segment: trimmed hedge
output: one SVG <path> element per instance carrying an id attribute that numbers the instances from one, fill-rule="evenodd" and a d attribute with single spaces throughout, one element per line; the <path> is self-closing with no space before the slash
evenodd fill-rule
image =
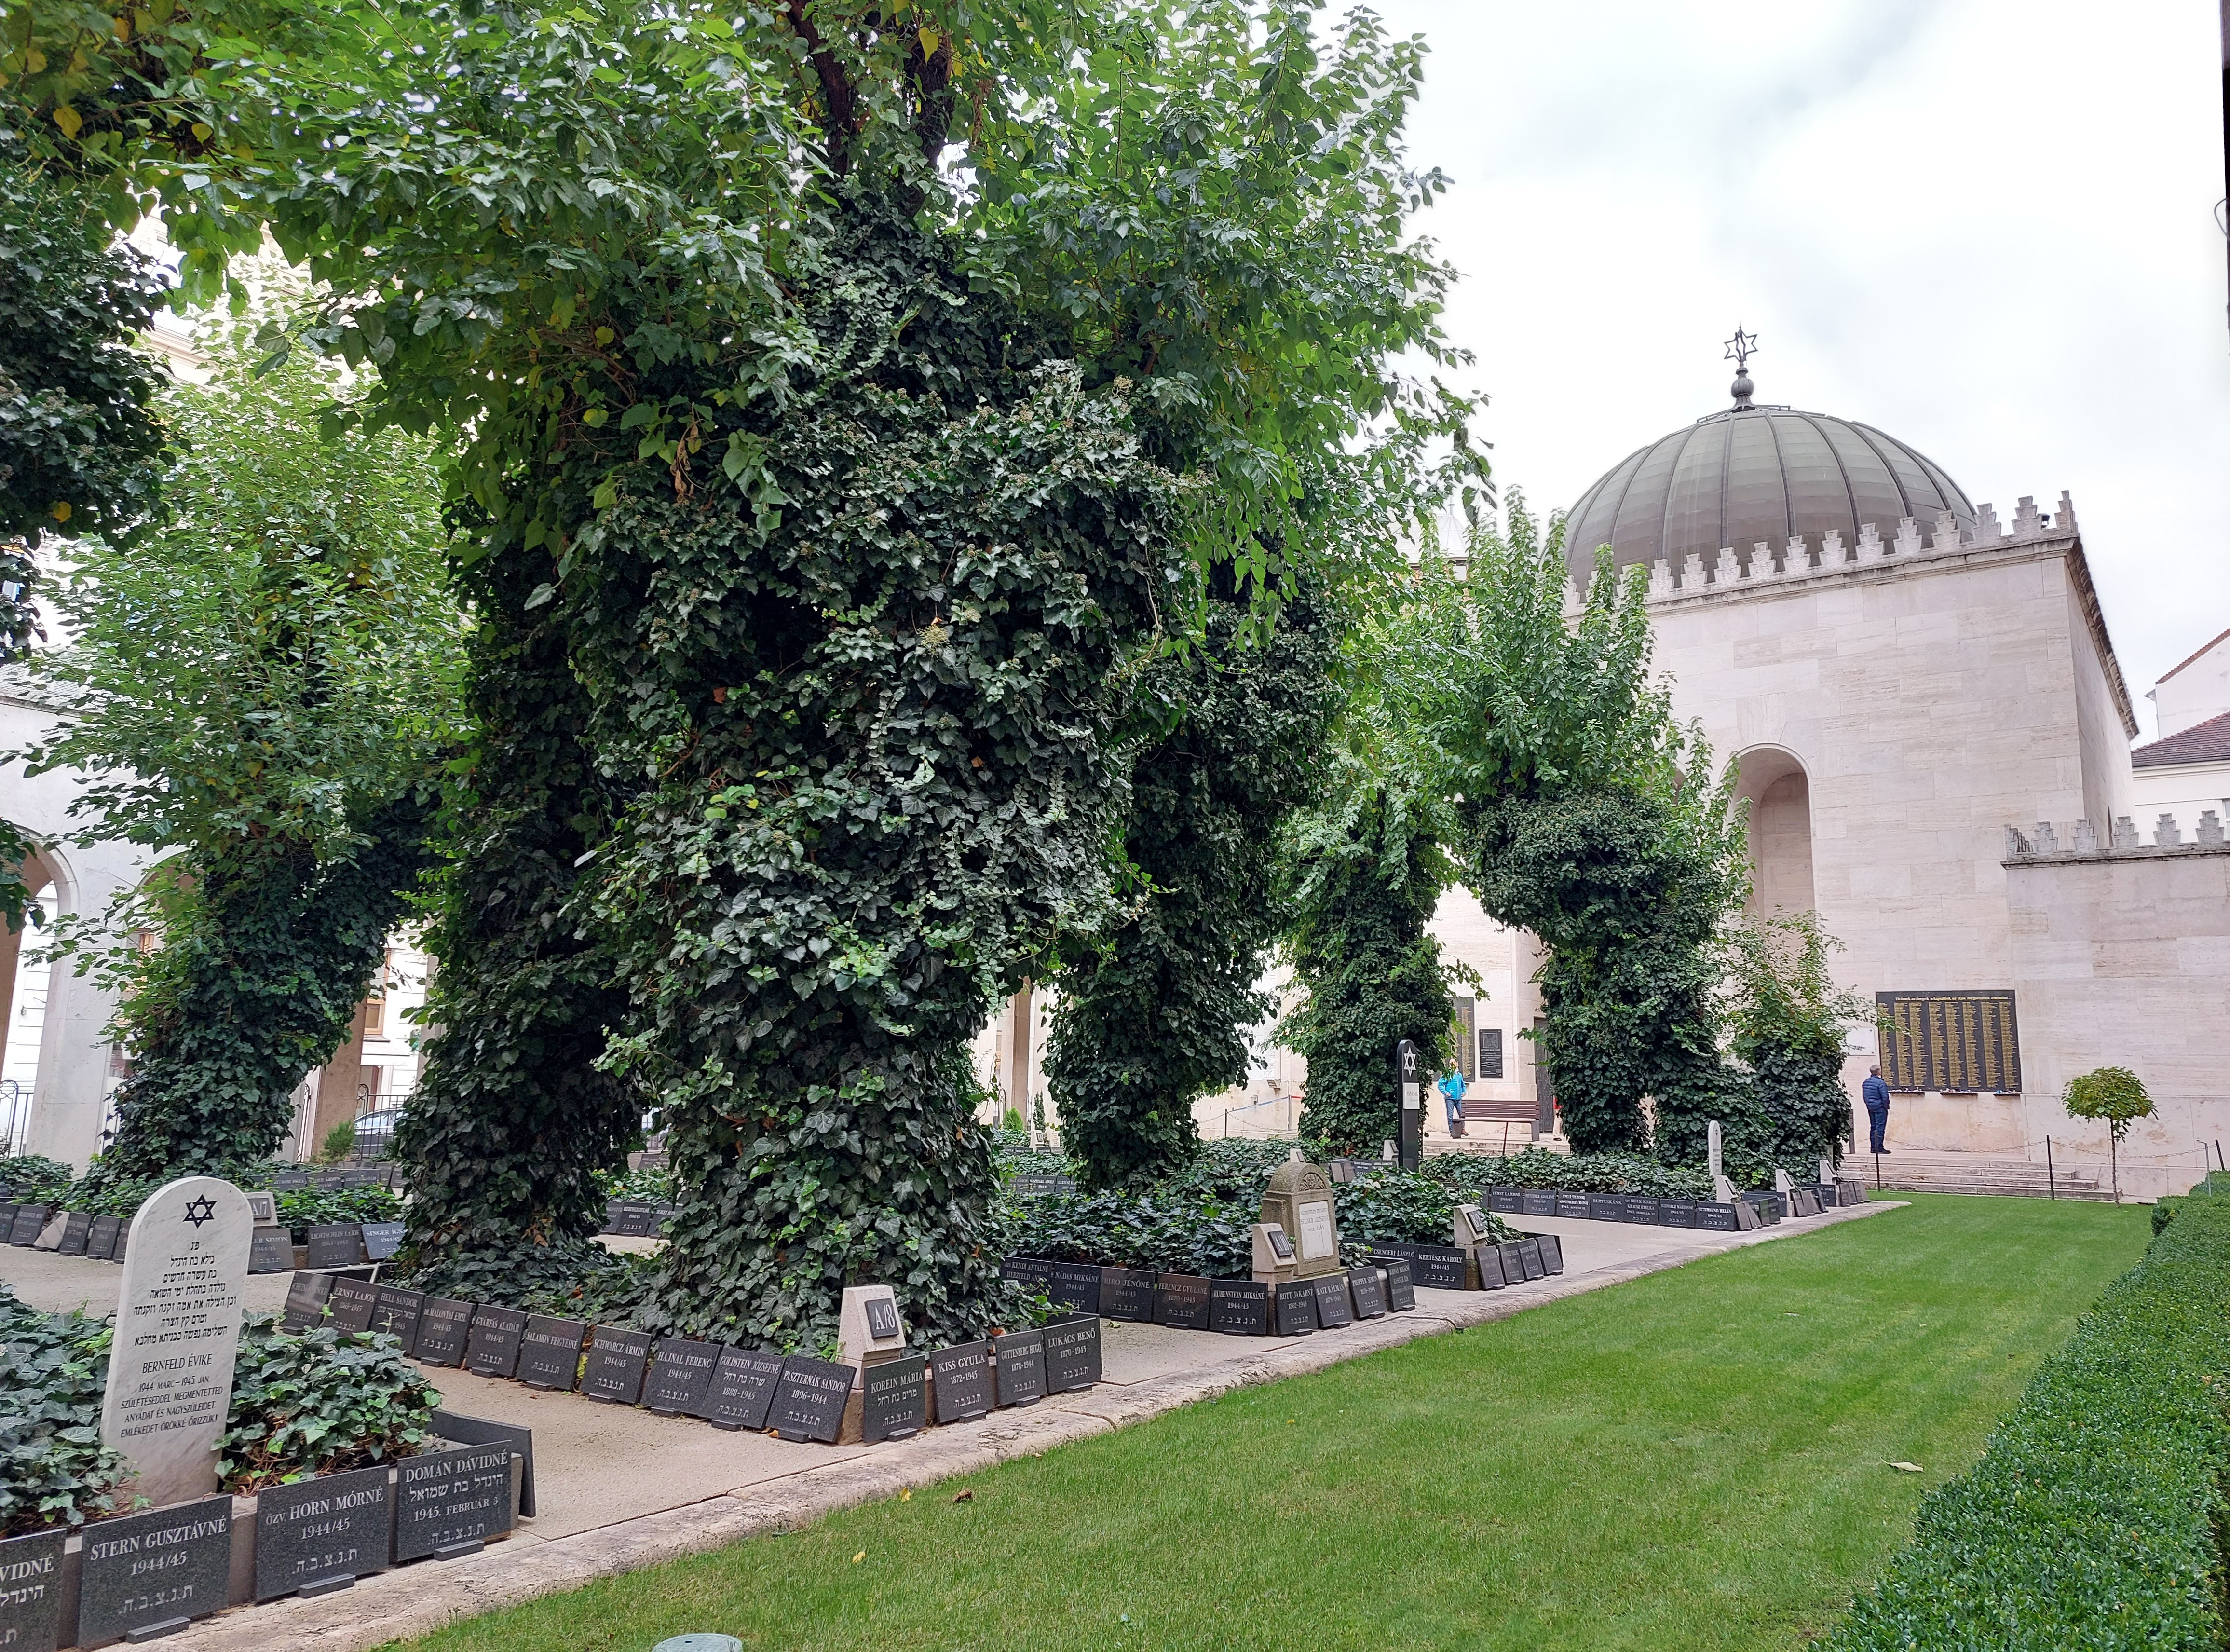
<path id="1" fill-rule="evenodd" d="M 2141 1265 L 2108 1287 L 2066 1346 L 2046 1360 L 1973 1470 L 1937 1489 L 1921 1507 L 1913 1542 L 1824 1644 L 1834 1652 L 1905 1652 L 1905 1649 L 2079 1648 L 2220 1652 L 2230 1626 L 2224 1533 L 2230 1521 L 2224 1478 L 2230 1459 L 2230 1176 L 2218 1173 L 2176 1206 Z"/>

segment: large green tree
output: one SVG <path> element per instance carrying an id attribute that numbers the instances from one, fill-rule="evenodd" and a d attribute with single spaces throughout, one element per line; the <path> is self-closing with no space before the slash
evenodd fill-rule
<path id="1" fill-rule="evenodd" d="M 1258 985 L 1284 919 L 1278 888 L 1277 840 L 1287 816 L 1312 796 L 1337 694 L 1331 672 L 1337 644 L 1324 604 L 1290 606 L 1268 641 L 1249 643 L 1244 608 L 1227 597 L 1208 603 L 1206 635 L 1197 646 L 1154 662 L 1137 676 L 1137 694 L 1159 730 L 1138 742 L 1120 850 L 1138 884 L 1129 912 L 1060 968 L 1045 1072 L 1067 1148 L 1095 1189 L 1154 1180 L 1183 1165 L 1198 1142 L 1191 1104 L 1202 1095 L 1246 1081 L 1249 1029 L 1275 1007 Z"/>
<path id="2" fill-rule="evenodd" d="M 161 480 L 166 513 L 158 529 L 128 540 L 82 539 L 56 602 L 72 635 L 68 647 L 35 657 L 36 673 L 69 711 L 33 756 L 34 771 L 68 765 L 88 777 L 72 810 L 86 822 L 79 836 L 132 842 L 164 855 L 157 874 L 105 920 L 111 932 L 152 929 L 160 944 L 145 954 L 127 941 L 104 955 L 81 933 L 84 960 L 118 971 L 129 993 L 118 1027 L 134 1068 L 118 1094 L 119 1128 L 102 1173 L 126 1177 L 230 1166 L 267 1156 L 291 1122 L 291 1091 L 338 1045 L 423 864 L 434 766 L 452 739 L 458 621 L 441 580 L 437 485 L 427 451 L 401 433 L 338 443 L 319 434 L 319 411 L 339 387 L 306 361 L 258 379 L 238 336 L 218 345 L 211 382 L 169 390 L 161 405 L 179 450 Z"/>

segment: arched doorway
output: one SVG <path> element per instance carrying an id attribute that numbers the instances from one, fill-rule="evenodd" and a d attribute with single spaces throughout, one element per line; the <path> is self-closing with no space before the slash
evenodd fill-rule
<path id="1" fill-rule="evenodd" d="M 1759 746 L 1743 753 L 1738 760 L 1737 791 L 1750 803 L 1749 836 L 1753 885 L 1749 908 L 1753 916 L 1768 917 L 1777 910 L 1801 911 L 1814 907 L 1812 831 L 1808 778 L 1799 758 L 1778 746 Z"/>

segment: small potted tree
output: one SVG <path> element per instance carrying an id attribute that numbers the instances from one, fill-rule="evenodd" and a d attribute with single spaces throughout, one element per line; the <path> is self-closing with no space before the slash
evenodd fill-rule
<path id="1" fill-rule="evenodd" d="M 2119 1203 L 2118 1172 L 2118 1145 L 2135 1120 L 2153 1114 L 2154 1106 L 2138 1077 L 2128 1068 L 2109 1066 L 2077 1076 L 2068 1083 L 2061 1100 L 2070 1117 L 2106 1120 L 2110 1132 L 2110 1157 L 2116 1203 Z"/>

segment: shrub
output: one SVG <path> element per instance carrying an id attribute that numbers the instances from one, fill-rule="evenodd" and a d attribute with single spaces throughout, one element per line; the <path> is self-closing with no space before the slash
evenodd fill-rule
<path id="1" fill-rule="evenodd" d="M 378 1185 L 343 1189 L 302 1189 L 279 1192 L 274 1199 L 280 1220 L 299 1234 L 312 1225 L 399 1220 L 405 1213 L 401 1197 L 391 1191 Z"/>
<path id="2" fill-rule="evenodd" d="M 677 1184 L 670 1165 L 646 1165 L 637 1168 L 594 1171 L 591 1178 L 605 1198 L 673 1204 L 677 1198 Z"/>
<path id="3" fill-rule="evenodd" d="M 1494 1187 L 1514 1187 L 1565 1191 L 1627 1192 L 1665 1197 L 1710 1197 L 1709 1173 L 1701 1169 L 1675 1167 L 1640 1154 L 1617 1152 L 1558 1154 L 1533 1147 L 1505 1158 L 1455 1153 L 1434 1155 L 1424 1159 L 1420 1173 L 1462 1192 L 1466 1201 Z"/>
<path id="4" fill-rule="evenodd" d="M 1383 1173 L 1339 1189 L 1336 1206 L 1342 1240 L 1351 1246 L 1370 1242 L 1438 1244 L 1451 1243 L 1453 1212 L 1456 1204 L 1474 1202 L 1460 1195 L 1447 1180 L 1421 1174 Z M 1493 1238 L 1498 1243 L 1517 1239 L 1518 1233 L 1498 1217 L 1489 1216 Z"/>
<path id="5" fill-rule="evenodd" d="M 2045 1362 L 1974 1469 L 1939 1487 L 1921 1507 L 1913 1543 L 1826 1643 L 1834 1652 L 1878 1652 L 1942 1647 L 2220 1649 L 2230 1623 L 2224 1603 L 2230 1576 L 2222 1538 L 2230 1513 L 2222 1479 L 2230 1437 L 2230 1176 L 2217 1175 L 2185 1199 L 2139 1266 L 2109 1287 L 2068 1345 Z"/>
<path id="6" fill-rule="evenodd" d="M 354 1151 L 356 1133 L 353 1120 L 345 1120 L 334 1126 L 328 1133 L 322 1145 L 321 1157 L 328 1162 L 338 1161 L 348 1157 Z"/>
<path id="7" fill-rule="evenodd" d="M 77 1313 L 48 1314 L 26 1307 L 0 1286 L 0 1539 L 61 1525 L 74 1528 L 87 1520 L 130 1511 L 133 1501 L 125 1488 L 134 1475 L 128 1461 L 100 1442 L 100 1426 L 111 1332 L 108 1323 Z"/>
<path id="8" fill-rule="evenodd" d="M 238 1495 L 317 1475 L 343 1472 L 415 1454 L 424 1446 L 440 1394 L 404 1358 L 394 1336 L 383 1333 L 345 1333 L 325 1324 L 299 1332 L 286 1330 L 277 1314 L 250 1315 L 242 1332 L 226 1429 L 219 1440 L 221 1483 Z"/>
<path id="9" fill-rule="evenodd" d="M 1260 1214 L 1259 1196 L 1226 1202 L 1204 1194 L 1154 1191 L 1144 1193 L 1110 1192 L 1044 1196 L 1020 1201 L 1004 1211 L 998 1238 L 1007 1254 L 1219 1277 L 1245 1276 L 1253 1266 L 1249 1229 Z"/>
<path id="10" fill-rule="evenodd" d="M 0 1185 L 10 1189 L 10 1197 L 19 1203 L 55 1203 L 67 1197 L 73 1183 L 73 1173 L 68 1166 L 47 1158 L 30 1155 L 0 1158 Z"/>

